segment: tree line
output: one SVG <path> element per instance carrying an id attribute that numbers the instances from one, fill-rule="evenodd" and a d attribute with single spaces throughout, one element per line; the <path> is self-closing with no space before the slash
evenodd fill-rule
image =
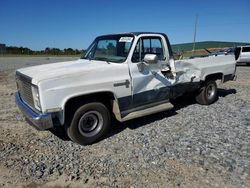
<path id="1" fill-rule="evenodd" d="M 85 50 L 81 50 L 69 48 L 66 48 L 62 50 L 58 48 L 50 48 L 48 47 L 43 50 L 38 51 L 32 50 L 26 47 L 20 47 L 10 46 L 6 46 L 4 52 L 4 54 L 22 55 L 79 55 L 85 53 Z"/>

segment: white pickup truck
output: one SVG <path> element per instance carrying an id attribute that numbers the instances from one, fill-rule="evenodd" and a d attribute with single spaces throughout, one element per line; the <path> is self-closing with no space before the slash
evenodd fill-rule
<path id="1" fill-rule="evenodd" d="M 250 64 L 250 46 L 239 46 L 241 47 L 237 47 L 235 50 L 235 55 L 237 64 L 241 64 L 244 63 L 248 65 Z"/>
<path id="2" fill-rule="evenodd" d="M 200 58 L 184 60 L 174 61 L 173 55 L 169 41 L 166 35 L 162 33 L 143 33 L 135 32 L 133 33 L 118 34 L 106 35 L 97 37 L 87 50 L 86 55 L 75 61 L 63 62 L 36 66 L 20 69 L 16 71 L 16 79 L 18 91 L 16 94 L 16 102 L 19 108 L 30 123 L 39 130 L 47 130 L 59 126 L 64 128 L 69 138 L 73 141 L 83 145 L 90 144 L 99 140 L 106 134 L 110 127 L 111 117 L 113 116 L 120 122 L 166 110 L 174 107 L 169 101 L 189 92 L 193 92 L 198 103 L 208 105 L 217 100 L 217 89 L 216 80 L 220 80 L 224 82 L 235 79 L 236 64 L 234 55 Z"/>

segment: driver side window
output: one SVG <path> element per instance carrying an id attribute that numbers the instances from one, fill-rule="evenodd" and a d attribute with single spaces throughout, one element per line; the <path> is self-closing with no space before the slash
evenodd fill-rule
<path id="1" fill-rule="evenodd" d="M 137 62 L 141 62 L 146 54 L 153 54 L 157 55 L 159 60 L 164 60 L 163 48 L 161 40 L 159 37 L 144 37 L 140 38 L 133 53 L 132 60 L 132 62 L 137 63 Z"/>

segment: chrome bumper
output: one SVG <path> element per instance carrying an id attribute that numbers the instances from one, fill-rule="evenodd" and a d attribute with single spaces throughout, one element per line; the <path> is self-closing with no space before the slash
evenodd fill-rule
<path id="1" fill-rule="evenodd" d="M 50 113 L 42 114 L 38 114 L 38 113 L 33 111 L 29 106 L 24 103 L 20 97 L 19 93 L 17 92 L 16 91 L 15 96 L 16 103 L 20 110 L 22 112 L 29 124 L 36 128 L 38 130 L 46 130 L 52 128 L 53 128 L 53 123 L 52 118 Z"/>

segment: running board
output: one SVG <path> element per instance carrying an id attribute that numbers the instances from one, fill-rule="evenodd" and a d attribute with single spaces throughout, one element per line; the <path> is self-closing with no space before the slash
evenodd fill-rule
<path id="1" fill-rule="evenodd" d="M 145 116 L 156 113 L 171 109 L 174 107 L 170 102 L 165 102 L 167 103 L 164 103 L 151 107 L 146 108 L 141 110 L 139 110 L 132 112 L 129 113 L 120 119 L 121 123 L 122 122 L 133 119 L 138 118 L 144 116 Z"/>

